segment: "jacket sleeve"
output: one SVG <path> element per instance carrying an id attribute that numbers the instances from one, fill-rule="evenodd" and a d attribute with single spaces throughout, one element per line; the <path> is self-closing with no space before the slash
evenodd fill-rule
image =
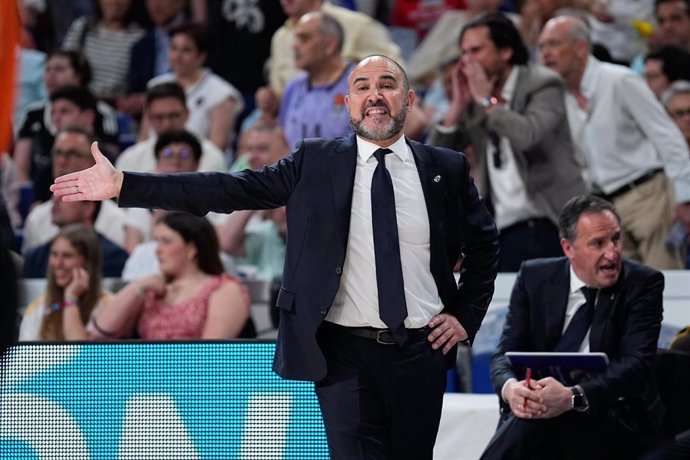
<path id="1" fill-rule="evenodd" d="M 566 111 L 564 99 L 564 89 L 562 81 L 554 76 L 543 81 L 530 91 L 528 95 L 528 101 L 524 111 L 516 111 L 506 107 L 498 106 L 494 108 L 494 112 L 487 120 L 487 129 L 508 138 L 514 149 L 523 152 L 527 152 L 533 149 L 561 124 L 566 116 Z"/>
<path id="2" fill-rule="evenodd" d="M 657 345 L 663 314 L 663 299 L 664 279 L 662 273 L 655 271 L 651 274 L 630 280 L 625 304 L 618 307 L 624 309 L 619 332 L 620 337 L 616 339 L 620 345 L 619 355 L 611 360 L 606 372 L 596 375 L 580 384 L 584 391 L 593 412 L 602 412 L 613 406 L 621 397 L 642 399 L 648 382 L 653 378 L 652 371 L 657 349 Z"/>
<path id="3" fill-rule="evenodd" d="M 490 367 L 490 373 L 491 383 L 495 391 L 500 397 L 503 386 L 508 379 L 515 378 L 519 379 L 523 376 L 517 376 L 505 357 L 505 353 L 509 351 L 524 351 L 533 349 L 530 340 L 530 310 L 529 299 L 525 283 L 525 264 L 523 264 L 519 271 L 511 294 L 509 306 L 503 330 L 498 347 L 491 360 Z"/>
<path id="4" fill-rule="evenodd" d="M 274 165 L 258 170 L 246 170 L 230 174 L 220 173 L 190 173 L 166 174 L 124 173 L 124 179 L 118 203 L 122 207 L 139 207 L 183 211 L 198 215 L 204 215 L 209 212 L 229 213 L 236 210 L 253 209 L 271 209 L 286 205 L 299 179 L 299 173 L 305 144 L 300 144 L 294 152 Z"/>

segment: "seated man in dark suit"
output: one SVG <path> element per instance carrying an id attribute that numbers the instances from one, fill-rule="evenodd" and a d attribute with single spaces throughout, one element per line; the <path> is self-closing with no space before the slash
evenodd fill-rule
<path id="1" fill-rule="evenodd" d="M 52 217 L 52 223 L 61 228 L 69 224 L 80 223 L 92 229 L 101 206 L 101 202 L 88 201 L 90 202 L 69 203 L 53 198 Z M 102 253 L 102 272 L 104 277 L 120 277 L 125 263 L 128 257 L 127 252 L 97 232 Z M 24 254 L 24 261 L 22 269 L 22 278 L 46 278 L 51 245 L 53 240 L 31 249 Z"/>
<path id="2" fill-rule="evenodd" d="M 660 428 L 662 409 L 652 372 L 662 317 L 663 275 L 654 269 L 622 258 L 620 218 L 610 203 L 597 197 L 581 196 L 572 199 L 566 204 L 559 218 L 561 245 L 566 257 L 534 260 L 523 263 L 516 279 L 500 344 L 491 361 L 491 382 L 500 399 L 502 422 L 483 455 L 483 459 L 635 458 L 655 441 Z M 552 377 L 532 379 L 530 386 L 511 367 L 504 355 L 509 351 L 554 352 L 605 352 L 611 361 L 606 371 L 585 378 L 577 385 L 569 388 Z"/>

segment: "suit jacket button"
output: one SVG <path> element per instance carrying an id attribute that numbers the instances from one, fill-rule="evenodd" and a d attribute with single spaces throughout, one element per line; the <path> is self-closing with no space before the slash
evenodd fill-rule
<path id="1" fill-rule="evenodd" d="M 342 273 L 342 268 L 339 266 L 337 266 L 335 271 L 337 275 L 341 275 Z"/>
<path id="2" fill-rule="evenodd" d="M 320 312 L 322 315 L 326 315 L 328 312 L 329 308 L 327 307 L 321 307 Z"/>

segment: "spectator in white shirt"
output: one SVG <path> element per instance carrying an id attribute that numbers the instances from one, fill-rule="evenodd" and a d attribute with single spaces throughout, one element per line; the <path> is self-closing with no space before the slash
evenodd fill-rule
<path id="1" fill-rule="evenodd" d="M 158 136 L 166 132 L 184 130 L 189 114 L 185 92 L 181 86 L 172 81 L 151 87 L 147 92 L 144 110 L 144 116 L 155 135 L 130 147 L 121 153 L 117 160 L 116 165 L 118 169 L 136 172 L 154 172 L 156 161 L 154 148 Z M 201 139 L 202 154 L 199 163 L 198 171 L 210 171 L 225 172 L 227 168 L 223 154 L 212 142 L 206 139 Z"/>

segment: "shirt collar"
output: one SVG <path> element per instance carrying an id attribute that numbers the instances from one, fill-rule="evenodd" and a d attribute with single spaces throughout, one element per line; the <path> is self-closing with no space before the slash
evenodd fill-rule
<path id="1" fill-rule="evenodd" d="M 381 147 L 358 136 L 357 137 L 357 152 L 358 156 L 364 163 L 368 162 L 373 155 L 373 153 Z M 390 149 L 403 163 L 409 161 L 410 157 L 410 153 L 407 146 L 404 135 L 391 145 L 386 148 Z"/>
<path id="2" fill-rule="evenodd" d="M 517 65 L 513 67 L 508 77 L 505 82 L 501 91 L 501 96 L 506 102 L 510 102 L 514 94 L 515 89 L 517 81 L 518 71 Z"/>
<path id="3" fill-rule="evenodd" d="M 570 293 L 572 294 L 578 292 L 581 288 L 586 286 L 586 285 L 576 274 L 571 263 L 570 268 Z"/>
<path id="4" fill-rule="evenodd" d="M 592 99 L 595 89 L 600 63 L 596 58 L 590 55 L 588 58 L 587 62 L 580 86 L 581 93 L 588 101 Z"/>

